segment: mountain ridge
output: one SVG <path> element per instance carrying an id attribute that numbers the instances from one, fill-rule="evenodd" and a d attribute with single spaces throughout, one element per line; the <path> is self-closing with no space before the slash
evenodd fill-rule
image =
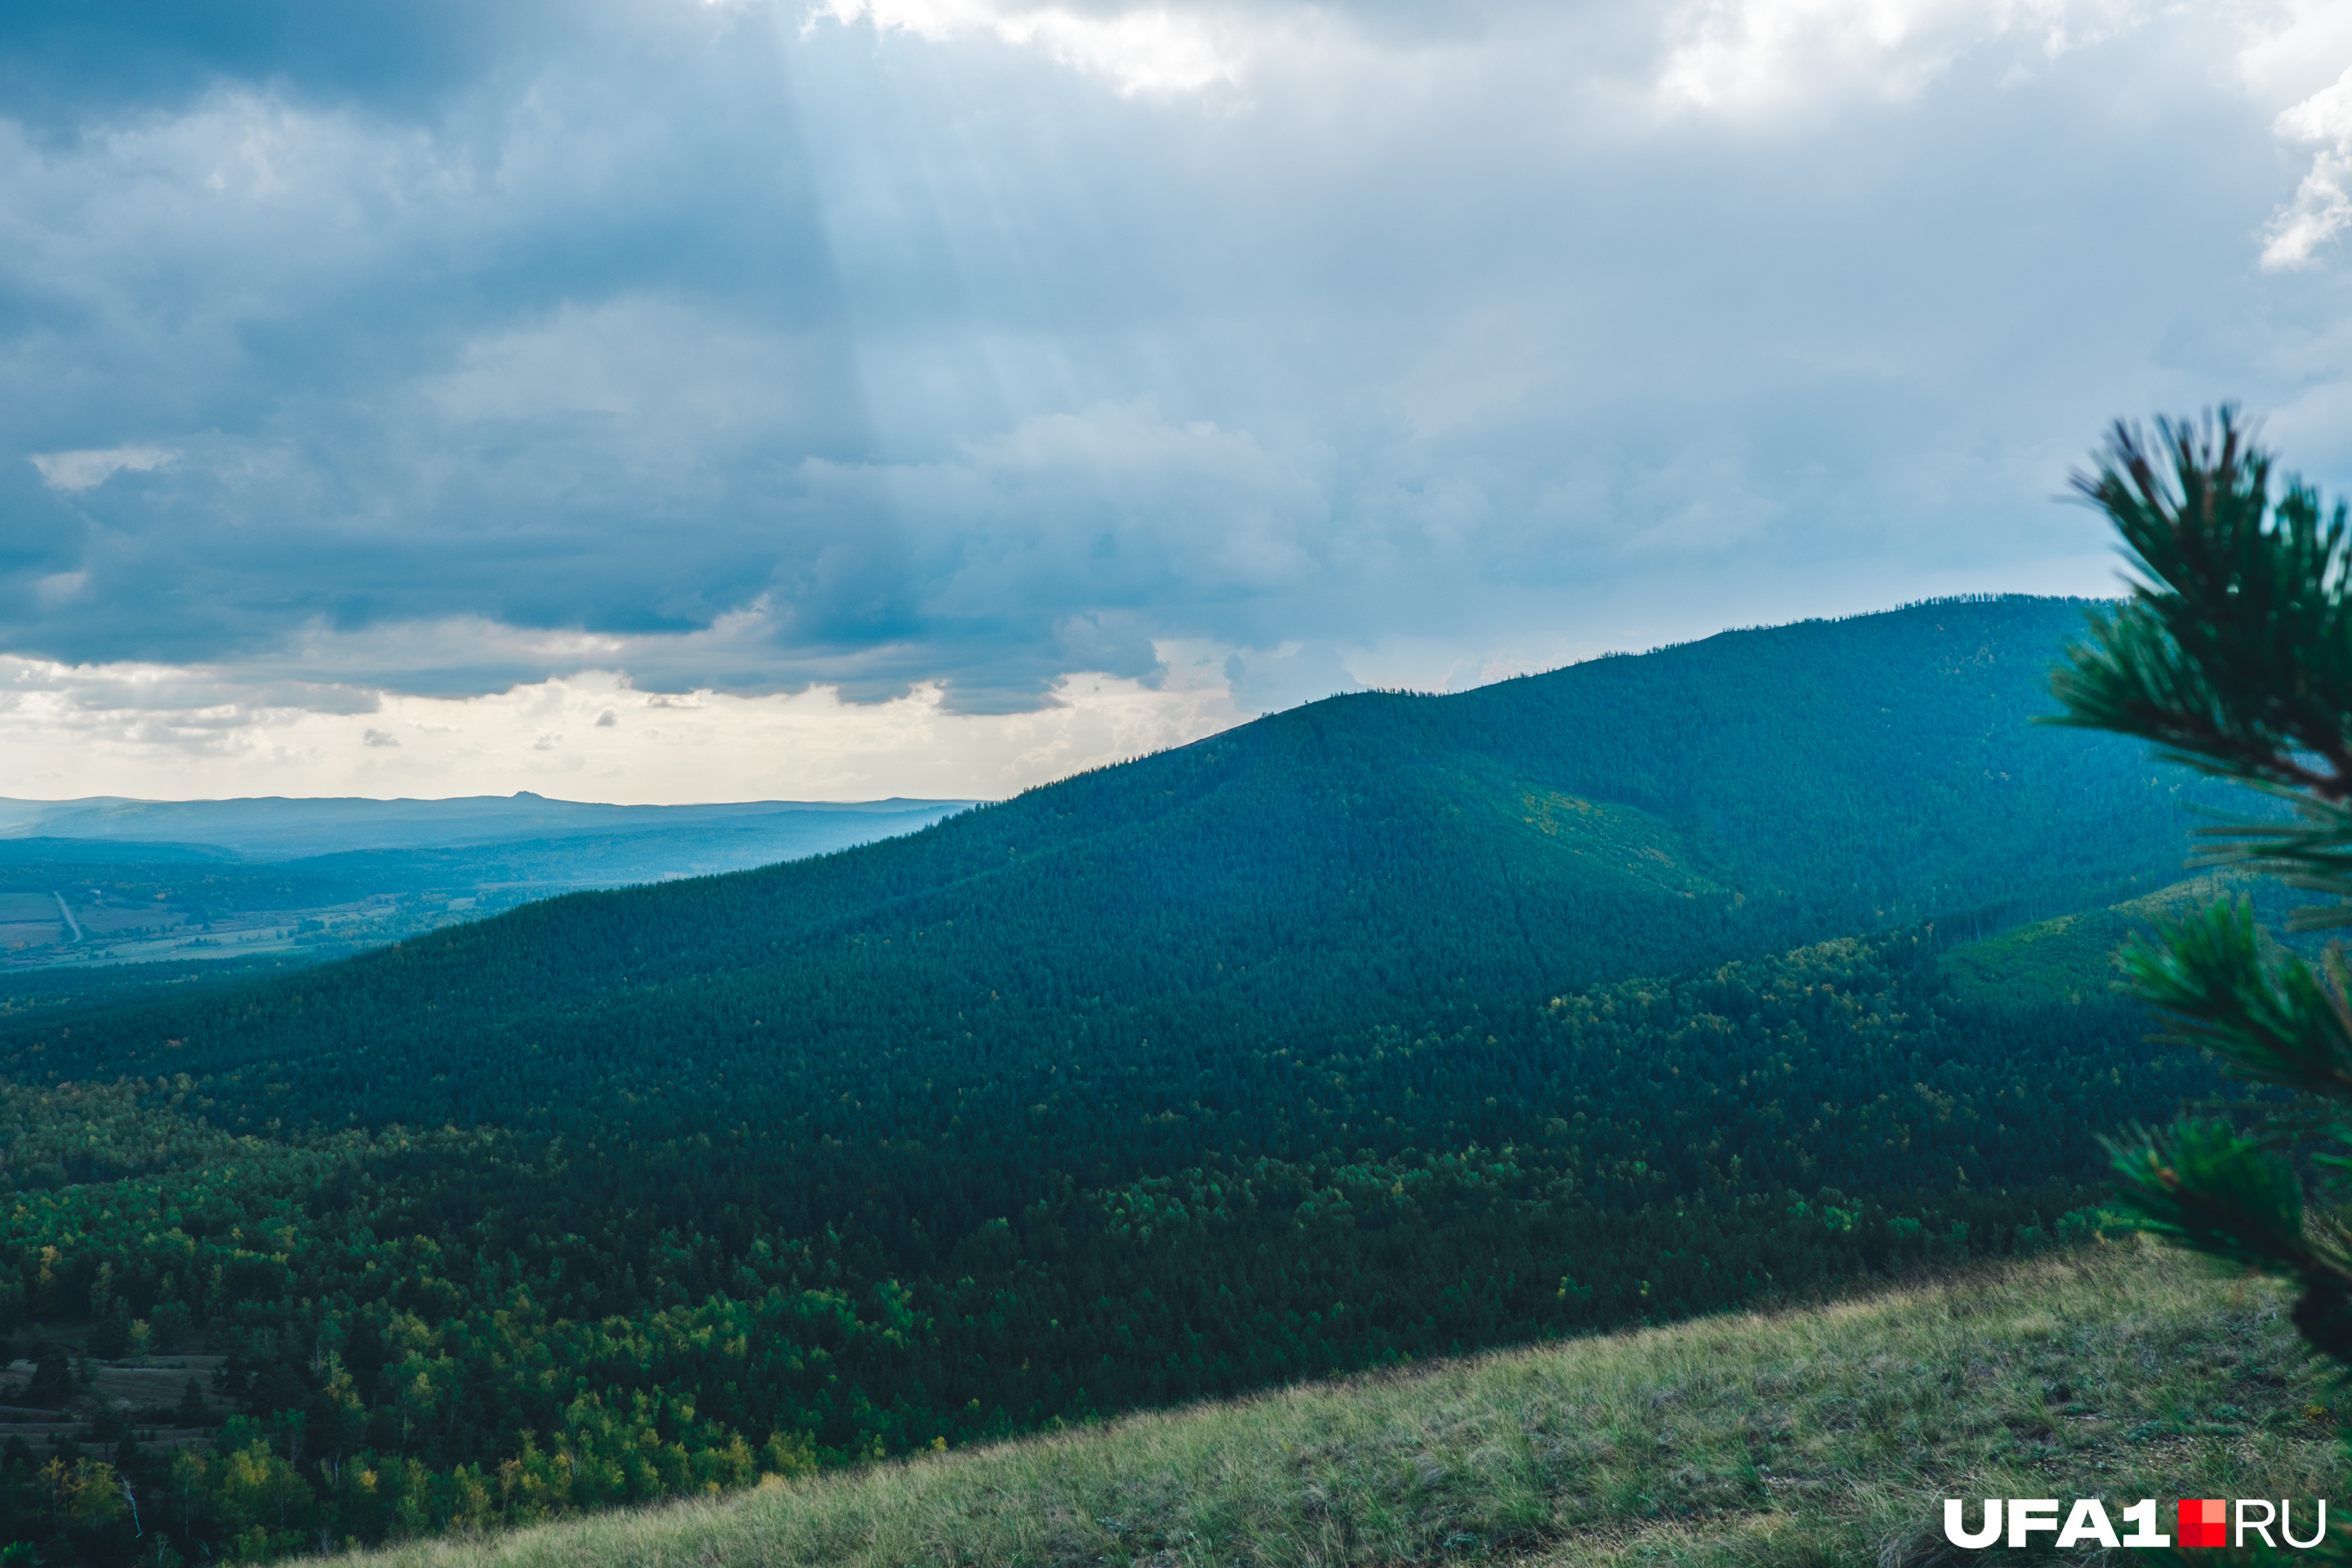
<path id="1" fill-rule="evenodd" d="M 560 800 L 520 790 L 511 795 L 441 797 L 264 796 L 167 801 L 104 796 L 44 801 L 0 797 L 0 843 L 35 837 L 102 843 L 211 846 L 253 859 L 281 860 L 371 849 L 446 847 L 623 832 L 647 832 L 783 816 L 944 814 L 976 804 L 968 800 L 928 800 L 902 797 L 851 802 L 759 801 L 676 805 L 622 805 Z"/>
<path id="2" fill-rule="evenodd" d="M 2080 603 L 2011 598 L 1927 605 L 1871 616 L 1730 634 L 1645 655 L 1601 659 L 1451 696 L 1357 694 L 1309 704 L 1166 752 L 1081 773 L 878 845 L 727 876 L 549 900 L 415 941 L 240 998 L 236 1022 L 161 1021 L 147 1037 L 203 1038 L 211 1060 L 259 1058 L 349 1080 L 333 1059 L 383 1052 L 477 1068 L 483 1050 L 571 1063 L 613 1058 L 591 1037 L 665 1035 L 722 1054 L 793 1048 L 763 1020 L 787 1004 L 811 1049 L 889 1049 L 909 1037 L 942 1044 L 966 997 L 993 994 L 998 1038 L 1081 1032 L 1094 1039 L 1328 1038 L 1444 994 L 1535 996 L 1623 974 L 1654 973 L 2011 901 L 2117 902 L 2178 877 L 2180 801 L 2220 797 L 2193 773 L 2146 762 L 2133 743 L 2034 725 L 2046 669 Z M 362 1118 L 499 1120 L 494 1105 L 393 1094 Z M 115 1031 L 114 1071 L 161 1063 L 133 1031 Z M 284 998 L 308 995 L 296 1026 Z"/>

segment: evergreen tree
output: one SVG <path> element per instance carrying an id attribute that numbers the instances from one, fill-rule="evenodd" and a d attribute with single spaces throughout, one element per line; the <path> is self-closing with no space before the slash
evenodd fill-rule
<path id="1" fill-rule="evenodd" d="M 2331 901 L 2296 910 L 2290 928 L 2312 931 L 2352 923 L 2352 518 L 2291 477 L 2273 500 L 2273 462 L 2226 406 L 2201 423 L 2159 421 L 2155 438 L 2119 421 L 2091 474 L 2077 474 L 2075 487 L 2111 519 L 2139 576 L 2120 609 L 2091 615 L 2088 641 L 2072 647 L 2052 684 L 2066 711 L 2053 721 L 2150 739 L 2171 758 L 2261 792 L 2285 809 L 2205 830 L 2206 863 L 2239 865 Z M 2332 940 L 2315 965 L 2270 941 L 2242 898 L 2223 900 L 2125 949 L 2123 990 L 2157 1007 L 2173 1041 L 2210 1051 L 2227 1074 L 2265 1089 L 2231 1117 L 2192 1116 L 2112 1149 L 2122 1196 L 2147 1226 L 2210 1256 L 2290 1279 L 2302 1290 L 2293 1318 L 2307 1341 L 2341 1368 L 2352 1369 L 2352 1219 L 2342 1181 L 2352 1163 L 2352 1008 L 2342 942 Z"/>
<path id="2" fill-rule="evenodd" d="M 20 1396 L 27 1406 L 47 1409 L 64 1409 L 74 1397 L 75 1384 L 70 1367 L 63 1352 L 54 1347 L 45 1347 L 37 1359 L 35 1372 Z"/>

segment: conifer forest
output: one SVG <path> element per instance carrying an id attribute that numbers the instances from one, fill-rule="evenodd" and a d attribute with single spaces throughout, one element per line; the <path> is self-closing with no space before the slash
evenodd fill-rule
<path id="1" fill-rule="evenodd" d="M 1316 703 L 856 848 L 731 874 L 548 899 L 324 963 L 102 967 L 11 979 L 0 1026 L 0 1318 L 19 1369 L 0 1473 L 0 1536 L 95 1562 L 276 1556 L 701 1492 L 1354 1370 L 1779 1300 L 1948 1261 L 2040 1252 L 2099 1228 L 2105 1157 L 2096 1138 L 2222 1092 L 2208 1065 L 2150 1041 L 2144 1014 L 2106 989 L 2113 942 L 2183 878 L 2184 826 L 2219 787 L 2124 739 L 2047 727 L 2049 670 L 2083 604 L 1995 597 L 1724 636 L 1441 697 L 1371 692 Z"/>

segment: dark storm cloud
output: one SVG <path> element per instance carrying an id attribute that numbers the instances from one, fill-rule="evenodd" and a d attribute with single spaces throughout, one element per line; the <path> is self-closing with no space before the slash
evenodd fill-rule
<path id="1" fill-rule="evenodd" d="M 157 0 L 22 0 L 0 11 L 0 96 L 17 116 L 56 129 L 78 129 L 94 113 L 182 107 L 224 80 L 272 84 L 310 100 L 366 102 L 409 112 L 434 105 L 451 90 L 579 29 L 597 13 L 576 0 L 519 0 L 495 5 L 455 0 L 373 0 L 324 5 L 313 0 L 225 0 L 199 5 Z"/>
<path id="2" fill-rule="evenodd" d="M 1713 40 L 1781 37 L 1735 5 L 1714 33 L 1630 7 L 1171 10 L 1176 42 L 1139 50 L 1114 5 L 835 7 L 840 16 L 647 2 L 593 6 L 31 8 L 2 22 L 0 150 L 0 650 L 66 660 L 250 665 L 258 679 L 458 693 L 602 662 L 652 688 L 782 689 L 823 680 L 862 700 L 939 679 L 963 710 L 1020 710 L 1073 668 L 1152 679 L 1171 639 L 1239 647 L 1229 674 L 1273 703 L 1349 679 L 1335 650 L 1405 638 L 1478 649 L 1622 644 L 1959 587 L 2081 585 L 2097 528 L 2047 500 L 2106 416 L 2234 395 L 2277 409 L 2305 468 L 2343 468 L 2340 276 L 2259 272 L 2260 235 L 2300 175 L 2260 96 L 2214 79 L 2234 22 L 2153 13 L 2085 43 L 2000 30 L 1977 8 L 1921 2 L 1898 38 L 1804 33 L 1838 7 L 1796 7 L 1792 49 L 1717 58 Z"/>

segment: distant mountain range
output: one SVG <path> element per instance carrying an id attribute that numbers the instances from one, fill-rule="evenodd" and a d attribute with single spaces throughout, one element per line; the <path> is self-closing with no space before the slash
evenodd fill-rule
<path id="1" fill-rule="evenodd" d="M 900 799 L 853 803 L 754 802 L 687 806 L 628 806 L 558 801 L 526 793 L 511 796 L 421 800 L 255 798 L 157 803 L 106 797 L 55 802 L 0 800 L 0 970 L 276 954 L 330 958 L 559 892 L 700 876 L 820 855 L 926 826 L 974 803 Z"/>
<path id="2" fill-rule="evenodd" d="M 562 801 L 520 791 L 513 795 L 416 799 L 257 797 L 168 802 L 100 796 L 54 802 L 0 798 L 0 841 L 37 837 L 132 845 L 214 847 L 249 859 L 278 861 L 355 850 L 415 848 L 730 828 L 818 834 L 825 819 L 882 816 L 929 820 L 976 803 L 899 798 L 848 803 L 769 801 L 685 805 L 623 805 Z"/>

